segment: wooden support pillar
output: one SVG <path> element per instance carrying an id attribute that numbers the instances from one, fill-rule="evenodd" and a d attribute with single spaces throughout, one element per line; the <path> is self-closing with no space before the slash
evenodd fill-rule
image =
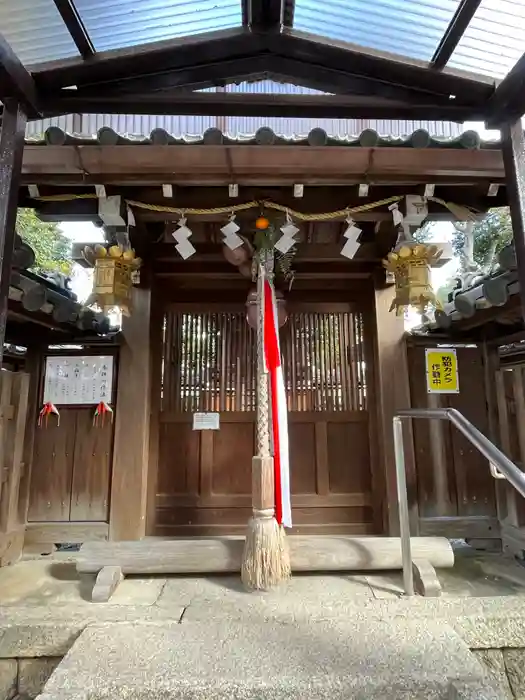
<path id="1" fill-rule="evenodd" d="M 150 411 L 150 327 L 151 293 L 149 289 L 133 288 L 131 316 L 123 319 L 122 330 L 123 341 L 120 350 L 118 368 L 118 375 L 110 511 L 109 540 L 136 540 L 144 537 L 146 524 L 149 451 Z"/>
<path id="2" fill-rule="evenodd" d="M 26 120 L 26 115 L 20 103 L 13 99 L 6 99 L 4 103 L 0 136 L 0 369 L 2 365 L 7 313 L 11 266 L 14 246 L 16 220 L 20 178 L 22 165 Z"/>
<path id="3" fill-rule="evenodd" d="M 441 517 L 449 516 L 454 514 L 449 492 L 447 461 L 445 438 L 445 423 L 441 420 L 429 420 L 429 427 L 430 447 L 431 453 L 434 501 L 436 512 L 436 516 Z M 431 409 L 437 409 L 445 407 L 443 397 L 438 394 L 427 394 L 427 407 Z"/>
<path id="4" fill-rule="evenodd" d="M 151 391 L 149 450 L 148 483 L 147 490 L 147 510 L 146 535 L 155 535 L 156 517 L 156 503 L 158 476 L 159 442 L 160 438 L 160 418 L 161 406 L 163 323 L 164 317 L 162 303 L 159 290 L 154 287 L 152 290 L 151 305 L 150 342 Z"/>
<path id="5" fill-rule="evenodd" d="M 508 201 L 510 208 L 515 248 L 522 309 L 522 315 L 525 320 L 525 139 L 520 118 L 513 123 L 506 123 L 502 125 L 502 147 L 505 170 Z"/>
<path id="6" fill-rule="evenodd" d="M 510 459 L 514 458 L 510 447 L 510 437 L 503 375 L 501 371 L 497 345 L 490 345 L 485 341 L 482 347 L 482 354 L 484 370 L 484 378 L 488 420 L 488 436 Z M 500 523 L 507 517 L 507 491 L 512 488 L 506 480 L 495 480 L 494 484 L 496 496 L 497 515 Z M 502 423 L 502 431 L 499 428 L 500 415 Z M 499 407 L 501 402 L 501 412 Z"/>
<path id="7" fill-rule="evenodd" d="M 29 376 L 29 387 L 23 459 L 24 464 L 20 486 L 19 507 L 19 519 L 22 524 L 26 525 L 29 504 L 32 466 L 33 462 L 35 434 L 40 406 L 40 394 L 43 377 L 44 363 L 44 348 L 38 345 L 28 348 L 26 356 L 24 370 Z"/>
<path id="8" fill-rule="evenodd" d="M 404 319 L 389 311 L 394 295 L 394 287 L 376 289 L 375 296 L 377 352 L 376 395 L 375 403 L 377 407 L 379 432 L 378 438 L 379 450 L 384 476 L 384 487 L 386 498 L 383 521 L 386 534 L 399 535 L 399 527 L 393 433 L 393 417 L 399 409 L 410 408 L 411 404 L 408 365 L 405 338 Z M 405 444 L 405 460 L 411 531 L 412 536 L 417 535 L 418 517 L 417 488 L 412 428 L 408 420 L 404 426 Z"/>

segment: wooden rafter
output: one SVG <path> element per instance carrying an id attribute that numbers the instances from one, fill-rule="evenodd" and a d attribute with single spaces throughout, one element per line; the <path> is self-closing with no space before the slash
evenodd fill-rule
<path id="1" fill-rule="evenodd" d="M 436 70 L 444 68 L 472 20 L 480 4 L 481 0 L 461 0 L 461 1 L 453 17 L 432 58 L 430 67 Z"/>
<path id="2" fill-rule="evenodd" d="M 263 77 L 268 68 L 268 56 L 259 54 L 211 63 L 201 63 L 197 65 L 180 67 L 166 72 L 97 84 L 93 86 L 89 85 L 77 91 L 77 95 L 86 96 L 121 95 L 129 95 L 144 94 L 181 88 L 188 89 L 200 89 L 248 78 Z"/>
<path id="3" fill-rule="evenodd" d="M 7 97 L 15 98 L 24 104 L 27 110 L 38 115 L 38 107 L 37 90 L 32 77 L 20 61 L 10 45 L 0 32 L 0 99 L 4 100 Z"/>
<path id="4" fill-rule="evenodd" d="M 95 49 L 75 5 L 74 0 L 53 0 L 79 52 L 84 59 L 92 57 L 95 53 Z"/>
<path id="5" fill-rule="evenodd" d="M 90 61 L 75 58 L 49 64 L 40 70 L 37 65 L 32 72 L 38 86 L 45 90 L 53 90 L 74 85 L 79 88 L 86 85 L 126 79 L 185 67 L 254 55 L 264 49 L 264 43 L 246 28 L 236 28 L 185 37 L 142 46 L 97 53 L 96 60 Z"/>

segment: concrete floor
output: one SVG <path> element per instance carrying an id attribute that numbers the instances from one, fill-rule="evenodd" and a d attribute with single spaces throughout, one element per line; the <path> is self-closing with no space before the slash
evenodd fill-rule
<path id="1" fill-rule="evenodd" d="M 75 554 L 57 554 L 51 556 L 25 559 L 12 567 L 0 569 L 0 607 L 19 606 L 92 606 L 90 595 L 95 577 L 88 576 L 78 577 L 75 567 Z M 156 606 L 164 607 L 194 605 L 198 603 L 242 607 L 253 595 L 245 593 L 237 576 L 195 577 L 174 577 L 132 577 L 124 579 L 111 599 L 111 605 Z M 316 605 L 322 600 L 336 606 L 344 602 L 369 603 L 376 600 L 401 598 L 402 592 L 402 577 L 400 572 L 380 572 L 376 574 L 364 573 L 321 575 L 297 575 L 289 582 L 273 592 L 255 595 L 273 605 L 293 601 L 301 606 Z M 525 566 L 501 554 L 472 554 L 468 556 L 457 556 L 454 568 L 439 571 L 438 575 L 442 585 L 444 598 L 492 597 L 503 596 L 525 596 Z"/>

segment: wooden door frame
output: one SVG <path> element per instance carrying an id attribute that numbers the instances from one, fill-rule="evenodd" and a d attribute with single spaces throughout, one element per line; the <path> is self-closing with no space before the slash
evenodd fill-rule
<path id="1" fill-rule="evenodd" d="M 378 425 L 378 406 L 376 386 L 376 342 L 373 286 L 369 284 L 358 298 L 342 301 L 321 302 L 297 300 L 287 301 L 288 313 L 301 312 L 324 313 L 337 312 L 358 313 L 362 314 L 364 327 L 364 353 L 367 394 L 366 395 L 369 453 L 371 477 L 371 503 L 374 532 L 380 534 L 384 532 L 382 513 L 384 494 L 381 466 L 377 447 Z M 191 313 L 238 312 L 244 308 L 244 302 L 198 301 L 167 301 L 163 303 L 159 293 L 152 302 L 151 331 L 152 367 L 149 454 L 149 481 L 148 486 L 147 535 L 154 535 L 156 525 L 156 495 L 159 465 L 159 430 L 161 419 L 160 393 L 162 366 L 162 331 L 163 319 L 168 312 Z M 310 501 L 303 499 L 305 504 Z"/>

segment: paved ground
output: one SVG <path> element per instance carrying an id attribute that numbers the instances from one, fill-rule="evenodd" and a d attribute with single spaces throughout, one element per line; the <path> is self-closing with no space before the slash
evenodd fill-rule
<path id="1" fill-rule="evenodd" d="M 241 700 L 272 700 L 340 698 L 400 700 L 417 697 L 432 699 L 494 700 L 504 697 L 486 677 L 487 669 L 468 649 L 525 648 L 525 567 L 501 555 L 467 556 L 458 558 L 455 569 L 438 572 L 445 592 L 440 599 L 403 598 L 400 573 L 296 576 L 275 591 L 250 594 L 243 589 L 238 576 L 126 578 L 106 605 L 88 602 L 94 577 L 77 578 L 74 555 L 61 554 L 29 559 L 0 571 L 0 658 L 59 657 L 70 652 L 54 674 L 41 700 L 119 700 L 146 700 L 153 696 L 166 700 L 223 700 L 235 697 Z M 458 691 L 448 689 L 451 682 L 458 684 Z"/>
<path id="2" fill-rule="evenodd" d="M 471 700 L 498 700 L 501 696 L 492 678 L 454 630 L 442 622 L 401 620 L 370 625 L 365 621 L 342 617 L 321 621 L 297 620 L 279 624 L 258 621 L 250 623 L 226 620 L 205 625 L 201 623 L 171 624 L 165 622 L 133 624 L 125 623 L 88 627 L 81 635 L 70 652 L 54 672 L 46 686 L 42 700 L 101 700 L 105 699 L 148 700 L 153 697 L 169 700 L 305 700 L 408 700 L 415 697 L 436 700 L 448 698 L 451 682 L 465 685 L 468 693 L 458 696 Z"/>

